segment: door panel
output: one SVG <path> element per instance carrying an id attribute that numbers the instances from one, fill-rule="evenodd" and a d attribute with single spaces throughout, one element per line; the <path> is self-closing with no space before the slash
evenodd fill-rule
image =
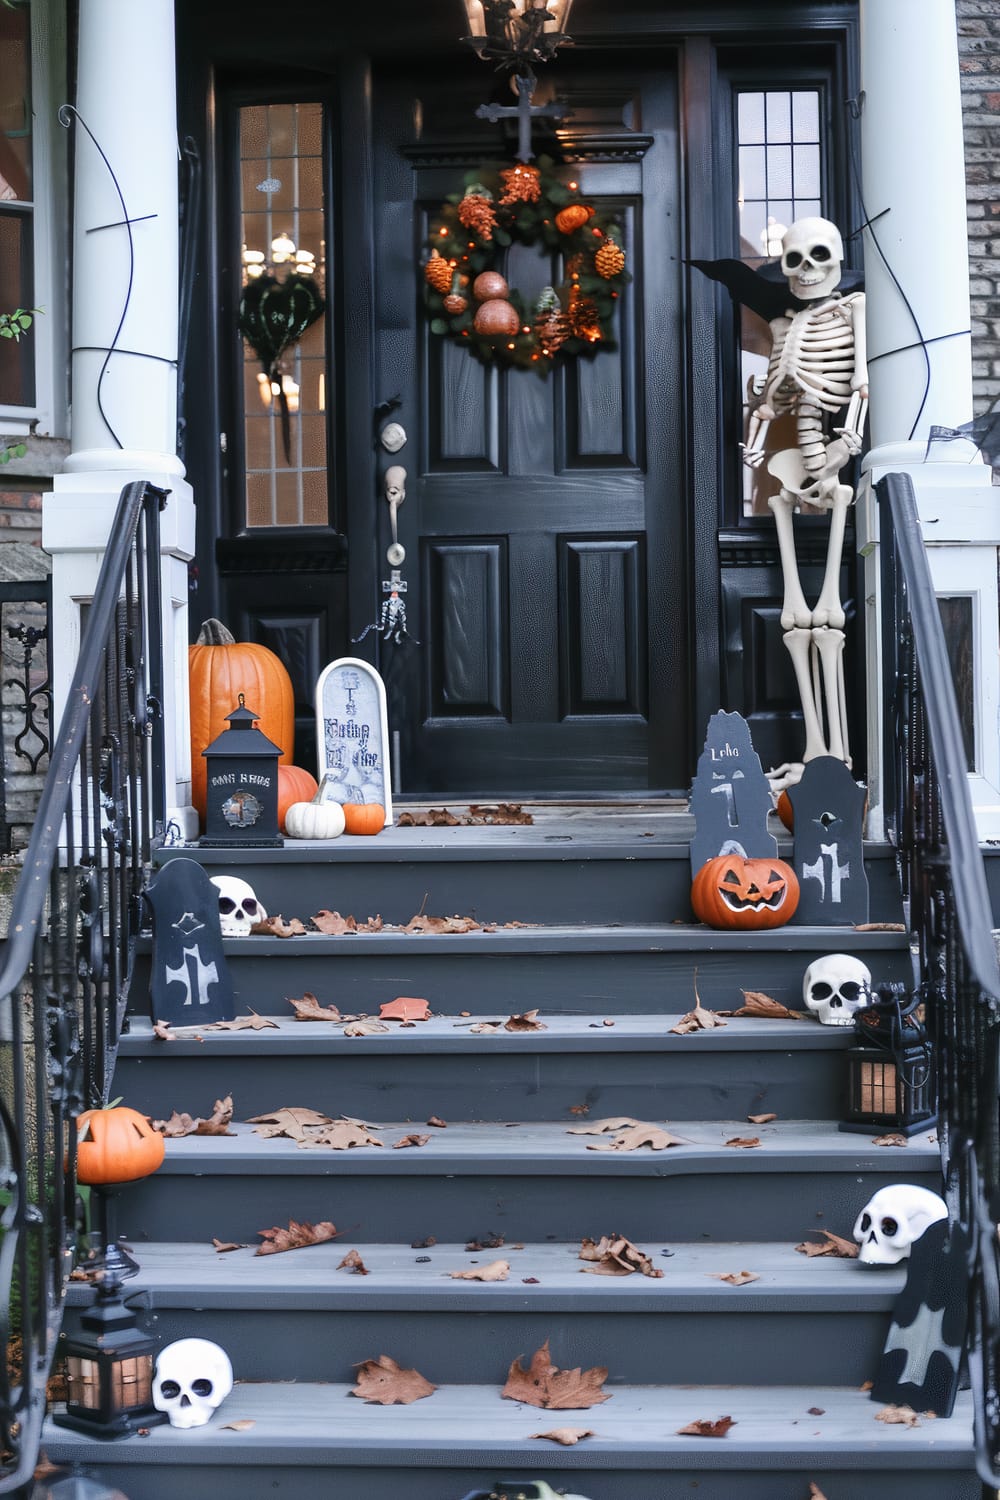
<path id="1" fill-rule="evenodd" d="M 574 140 L 571 171 L 590 200 L 612 208 L 621 221 L 632 280 L 616 308 L 616 345 L 538 378 L 533 372 L 487 370 L 461 348 L 431 333 L 420 306 L 414 256 L 441 201 L 461 186 L 466 169 L 503 154 L 498 135 L 480 128 L 482 146 L 446 149 L 437 135 L 427 140 L 434 114 L 421 81 L 375 76 L 376 201 L 391 205 L 385 223 L 398 231 L 376 236 L 377 401 L 401 394 L 400 416 L 411 440 L 392 460 L 409 470 L 407 501 L 399 513 L 409 630 L 422 644 L 376 644 L 390 699 L 402 793 L 485 795 L 592 794 L 677 789 L 688 779 L 689 731 L 685 716 L 688 647 L 682 433 L 684 429 L 677 146 L 677 91 L 668 55 L 659 71 L 623 58 L 617 78 L 593 59 L 560 64 L 560 98 L 589 97 L 588 72 L 599 71 L 603 99 L 619 99 L 618 137 L 601 121 L 600 143 L 589 147 L 584 129 Z M 371 619 L 377 602 L 358 593 L 386 577 L 384 517 L 377 517 L 371 539 L 352 536 L 352 620 Z M 534 247 L 512 246 L 503 271 L 529 303 L 563 276 L 561 266 Z M 401 328 L 400 276 L 415 289 L 411 327 Z M 414 227 L 404 245 L 398 204 L 409 197 Z M 424 136 L 413 141 L 415 118 L 424 119 Z"/>

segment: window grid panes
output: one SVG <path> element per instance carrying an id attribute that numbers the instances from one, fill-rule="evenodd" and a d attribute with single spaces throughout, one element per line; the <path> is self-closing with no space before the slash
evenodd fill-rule
<path id="1" fill-rule="evenodd" d="M 324 525 L 328 522 L 325 319 L 321 316 L 282 354 L 276 368 L 268 372 L 257 354 L 244 339 L 243 401 L 244 405 L 245 515 L 247 527 Z M 299 278 L 312 278 L 322 291 L 325 283 L 325 215 L 323 157 L 323 107 L 316 102 L 248 106 L 240 109 L 240 184 L 243 285 L 264 277 L 273 278 L 279 289 Z"/>
<path id="2" fill-rule="evenodd" d="M 780 257 L 782 233 L 797 219 L 823 214 L 821 115 L 819 89 L 775 90 L 755 89 L 736 93 L 736 137 L 738 164 L 738 219 L 741 259 L 755 266 Z M 771 335 L 765 321 L 745 308 L 741 310 L 741 389 L 746 392 L 750 381 L 766 374 Z M 743 469 L 743 511 L 746 516 L 769 515 L 767 500 L 779 487 L 764 466 L 758 470 Z M 772 423 L 768 435 L 767 449 L 776 451 L 795 444 L 794 422 L 786 416 Z M 743 418 L 745 432 L 749 408 L 744 403 Z"/>
<path id="3" fill-rule="evenodd" d="M 31 48 L 30 9 L 25 5 L 14 8 L 0 5 L 0 311 L 9 313 L 18 308 L 30 309 L 34 307 Z M 34 341 L 30 335 L 19 340 L 0 339 L 0 406 L 35 406 Z"/>

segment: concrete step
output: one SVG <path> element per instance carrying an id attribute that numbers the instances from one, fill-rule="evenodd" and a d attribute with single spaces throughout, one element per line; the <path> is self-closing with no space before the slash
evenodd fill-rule
<path id="1" fill-rule="evenodd" d="M 860 1385 L 874 1373 L 885 1340 L 891 1309 L 906 1277 L 903 1267 L 868 1267 L 851 1260 L 805 1257 L 791 1243 L 643 1244 L 661 1277 L 586 1275 L 579 1244 L 516 1243 L 473 1254 L 457 1243 L 423 1247 L 360 1243 L 348 1233 L 338 1240 L 287 1254 L 257 1256 L 252 1247 L 220 1254 L 206 1243 L 160 1243 L 137 1247 L 142 1269 L 128 1292 L 147 1291 L 161 1345 L 193 1331 L 225 1346 L 240 1380 L 346 1381 L 373 1349 L 389 1349 L 403 1365 L 434 1366 L 434 1378 L 457 1384 L 503 1379 L 511 1360 L 550 1339 L 567 1367 L 607 1365 L 610 1384 Z M 510 1264 L 508 1281 L 484 1284 L 452 1279 L 449 1272 L 480 1269 L 499 1258 Z M 338 1267 L 353 1248 L 361 1254 L 367 1276 Z M 747 1269 L 759 1279 L 733 1287 L 717 1277 Z M 90 1289 L 73 1284 L 68 1297 L 77 1310 L 90 1299 Z"/>
<path id="2" fill-rule="evenodd" d="M 184 1431 L 156 1425 L 147 1434 L 104 1445 L 47 1424 L 43 1446 L 52 1461 L 98 1464 L 103 1482 L 121 1487 L 131 1500 L 175 1500 L 178 1494 L 215 1500 L 244 1500 L 248 1494 L 328 1500 L 331 1494 L 365 1500 L 454 1500 L 504 1481 L 499 1490 L 516 1497 L 519 1485 L 536 1478 L 588 1500 L 682 1500 L 806 1500 L 813 1482 L 832 1500 L 980 1500 L 981 1488 L 973 1470 L 971 1408 L 964 1395 L 951 1419 L 922 1419 L 914 1429 L 876 1421 L 878 1406 L 859 1390 L 827 1385 L 750 1389 L 738 1387 L 632 1386 L 615 1388 L 609 1401 L 584 1411 L 544 1411 L 500 1398 L 500 1384 L 442 1386 L 429 1397 L 404 1407 L 375 1407 L 350 1396 L 348 1384 L 292 1384 L 239 1384 L 207 1427 Z M 720 1440 L 678 1435 L 680 1426 L 725 1415 L 735 1422 Z M 566 1448 L 531 1435 L 567 1426 L 593 1430 L 594 1436 Z M 242 1419 L 255 1424 L 246 1431 L 224 1431 L 224 1423 Z M 432 1381 L 436 1372 L 425 1360 L 418 1367 Z M 396 1350 L 371 1348 L 369 1357 Z"/>
<path id="3" fill-rule="evenodd" d="M 241 1119 L 274 1107 L 276 1081 L 327 1114 L 421 1120 L 432 1114 L 454 1120 L 535 1121 L 626 1115 L 680 1120 L 742 1117 L 767 1111 L 785 1118 L 840 1119 L 845 1106 L 846 1064 L 842 1054 L 854 1041 L 853 1029 L 821 1026 L 807 1012 L 801 1021 L 730 1018 L 724 1028 L 684 1035 L 671 1034 L 681 1015 L 616 1016 L 611 1027 L 590 1016 L 560 1016 L 542 1012 L 543 1032 L 474 1034 L 471 1019 L 439 1016 L 410 1028 L 393 1023 L 387 1033 L 349 1038 L 333 1023 L 304 1023 L 280 1017 L 274 1029 L 192 1035 L 166 1043 L 155 1038 L 148 1018 L 134 1018 L 119 1053 L 114 1092 L 153 1118 L 168 1118 L 174 1109 L 205 1116 L 218 1096 L 231 1092 Z"/>
<path id="4" fill-rule="evenodd" d="M 739 1006 L 741 988 L 762 990 L 789 1006 L 801 1006 L 802 974 L 815 957 L 838 950 L 854 953 L 868 964 L 876 980 L 913 980 L 906 933 L 822 927 L 787 927 L 767 932 L 712 931 L 700 925 L 656 923 L 637 926 L 547 926 L 454 934 L 369 933 L 332 937 L 313 932 L 285 939 L 261 935 L 225 941 L 226 954 L 240 1011 L 250 1007 L 263 1014 L 288 1015 L 286 996 L 310 991 L 344 1011 L 377 1013 L 379 1004 L 403 994 L 425 997 L 435 1012 L 480 1016 L 539 1007 L 551 1014 L 586 1013 L 597 1017 L 688 1010 L 694 1003 L 695 974 L 702 1003 L 717 1009 Z M 140 1016 L 149 1014 L 149 940 L 141 945 L 131 991 L 131 1009 Z"/>
<path id="5" fill-rule="evenodd" d="M 261 1139 L 247 1124 L 236 1125 L 233 1137 L 190 1137 L 168 1141 L 165 1162 L 151 1178 L 124 1186 L 118 1193 L 118 1231 L 142 1240 L 220 1239 L 255 1242 L 257 1229 L 293 1220 L 329 1220 L 367 1241 L 404 1242 L 433 1235 L 440 1241 L 467 1240 L 493 1230 L 510 1240 L 572 1240 L 623 1224 L 636 1241 L 762 1238 L 797 1240 L 819 1226 L 847 1234 L 861 1206 L 877 1188 L 902 1179 L 937 1188 L 941 1164 L 931 1134 L 915 1135 L 905 1147 L 882 1147 L 813 1120 L 749 1126 L 745 1120 L 679 1122 L 676 1132 L 686 1144 L 659 1151 L 605 1152 L 590 1150 L 602 1138 L 568 1133 L 566 1123 L 450 1124 L 445 1130 L 430 1129 L 427 1146 L 398 1150 L 392 1145 L 421 1122 L 382 1123 L 379 1128 L 384 1147 L 302 1150 L 291 1139 Z M 314 1101 L 287 1093 L 294 1085 L 278 1077 L 272 1108 L 289 1103 L 312 1107 Z M 762 1141 L 757 1148 L 726 1147 L 726 1140 L 753 1135 Z"/>

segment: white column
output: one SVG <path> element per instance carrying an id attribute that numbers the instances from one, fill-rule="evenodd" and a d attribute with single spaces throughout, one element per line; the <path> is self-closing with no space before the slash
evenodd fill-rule
<path id="1" fill-rule="evenodd" d="M 862 176 L 865 212 L 872 223 L 864 235 L 871 444 L 858 503 L 858 544 L 866 558 L 870 832 L 877 837 L 883 824 L 878 770 L 882 743 L 878 576 L 878 520 L 872 486 L 884 473 L 905 471 L 912 477 L 935 585 L 939 595 L 971 597 L 974 609 L 976 662 L 976 772 L 970 779 L 981 837 L 1000 833 L 1000 754 L 996 718 L 1000 687 L 997 652 L 997 549 L 1000 527 L 990 472 L 968 442 L 926 444 L 931 425 L 958 427 L 973 416 L 965 168 L 954 0 L 861 0 Z"/>
<path id="2" fill-rule="evenodd" d="M 161 550 L 168 813 L 186 838 L 196 836 L 198 820 L 190 803 L 187 666 L 187 563 L 194 554 L 195 517 L 192 493 L 176 451 L 178 275 L 177 138 L 173 0 L 80 0 L 77 111 L 71 118 L 75 155 L 71 454 L 43 504 L 43 546 L 52 554 L 53 604 L 52 637 L 55 644 L 54 706 L 57 719 L 64 704 L 80 638 L 80 604 L 91 598 L 121 489 L 133 479 L 146 479 L 171 493 L 161 520 Z"/>

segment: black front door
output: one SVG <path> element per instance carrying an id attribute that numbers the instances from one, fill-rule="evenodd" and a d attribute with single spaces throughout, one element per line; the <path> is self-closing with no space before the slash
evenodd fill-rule
<path id="1" fill-rule="evenodd" d="M 376 69 L 374 83 L 375 401 L 401 397 L 395 412 L 409 439 L 396 455 L 381 454 L 370 508 L 353 503 L 350 545 L 352 634 L 376 618 L 387 578 L 388 509 L 378 479 L 389 463 L 407 468 L 407 498 L 398 513 L 409 631 L 421 644 L 377 642 L 378 662 L 388 684 L 399 788 L 403 794 L 539 795 L 661 791 L 684 786 L 689 766 L 686 502 L 684 484 L 684 344 L 679 249 L 677 87 L 668 51 L 655 67 L 634 57 L 560 60 L 557 92 L 575 113 L 558 141 L 539 139 L 536 150 L 562 150 L 567 172 L 593 202 L 613 208 L 623 224 L 632 282 L 617 304 L 616 347 L 555 369 L 544 382 L 530 371 L 488 371 L 464 349 L 432 332 L 421 306 L 419 252 L 432 213 L 483 159 L 513 160 L 498 127 L 477 124 L 472 109 L 491 87 L 488 69 L 437 105 L 421 78 Z M 527 301 L 563 274 L 536 248 L 514 246 L 504 269 Z"/>

